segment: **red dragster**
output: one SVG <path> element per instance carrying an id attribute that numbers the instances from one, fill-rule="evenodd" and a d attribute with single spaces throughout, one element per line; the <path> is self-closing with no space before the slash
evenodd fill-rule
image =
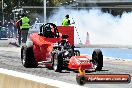
<path id="1" fill-rule="evenodd" d="M 29 40 L 26 44 L 26 46 L 22 46 L 21 51 L 21 60 L 24 67 L 36 67 L 40 64 L 38 63 L 41 62 L 45 63 L 46 67 L 54 69 L 56 72 L 60 72 L 64 69 L 71 69 L 76 70 L 81 66 L 83 66 L 81 67 L 88 70 L 90 69 L 101 70 L 103 66 L 103 57 L 102 52 L 98 49 L 94 50 L 92 56 L 92 58 L 87 56 L 80 56 L 80 52 L 79 51 L 74 49 L 75 48 L 74 43 L 74 27 L 72 26 L 56 26 L 56 25 L 52 23 L 48 23 L 46 24 L 41 26 L 40 29 L 40 33 L 31 33 L 30 36 L 30 42 Z"/>

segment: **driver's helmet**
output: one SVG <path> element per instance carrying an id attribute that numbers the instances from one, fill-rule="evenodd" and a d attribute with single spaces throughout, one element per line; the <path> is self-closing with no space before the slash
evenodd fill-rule
<path id="1" fill-rule="evenodd" d="M 47 32 L 51 32 L 52 30 L 51 31 L 52 28 L 50 24 L 46 24 L 48 25 L 45 25 L 45 29 Z"/>

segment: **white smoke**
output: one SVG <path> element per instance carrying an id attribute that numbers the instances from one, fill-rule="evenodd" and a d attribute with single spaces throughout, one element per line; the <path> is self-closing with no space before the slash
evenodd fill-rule
<path id="1" fill-rule="evenodd" d="M 57 10 L 53 14 L 48 21 L 51 22 L 55 23 L 57 25 L 61 25 L 62 23 L 62 21 L 66 14 L 69 14 L 71 19 L 72 17 L 76 23 L 75 25 L 79 33 L 79 35 L 81 39 L 82 43 L 85 43 L 86 39 L 86 33 L 89 32 L 90 40 L 91 44 L 114 44 L 127 45 L 131 45 L 132 43 L 132 12 L 127 13 L 123 13 L 123 15 L 121 17 L 117 16 L 115 17 L 113 16 L 109 13 L 105 13 L 98 9 L 84 10 L 77 10 L 61 8 Z M 79 43 L 80 40 L 79 39 L 76 32 L 75 33 L 75 43 Z M 72 23 L 72 20 L 71 21 Z"/>

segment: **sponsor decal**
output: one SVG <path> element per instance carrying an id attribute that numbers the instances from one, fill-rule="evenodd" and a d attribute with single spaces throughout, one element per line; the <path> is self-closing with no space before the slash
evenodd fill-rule
<path id="1" fill-rule="evenodd" d="M 86 83 L 130 83 L 131 81 L 131 76 L 128 74 L 88 74 L 86 75 L 78 75 L 76 76 L 76 80 L 79 85 L 82 85 Z"/>

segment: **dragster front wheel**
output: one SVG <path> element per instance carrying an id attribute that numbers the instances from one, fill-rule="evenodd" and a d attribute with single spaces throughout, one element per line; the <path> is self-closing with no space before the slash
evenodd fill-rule
<path id="1" fill-rule="evenodd" d="M 95 49 L 93 52 L 92 56 L 92 60 L 95 70 L 100 71 L 102 70 L 103 64 L 103 55 L 101 50 L 99 49 Z"/>
<path id="2" fill-rule="evenodd" d="M 61 72 L 63 68 L 63 57 L 61 52 L 59 53 L 55 53 L 53 56 L 53 68 L 55 72 Z"/>
<path id="3" fill-rule="evenodd" d="M 74 50 L 75 57 L 76 56 L 80 56 L 80 51 L 78 50 Z"/>

